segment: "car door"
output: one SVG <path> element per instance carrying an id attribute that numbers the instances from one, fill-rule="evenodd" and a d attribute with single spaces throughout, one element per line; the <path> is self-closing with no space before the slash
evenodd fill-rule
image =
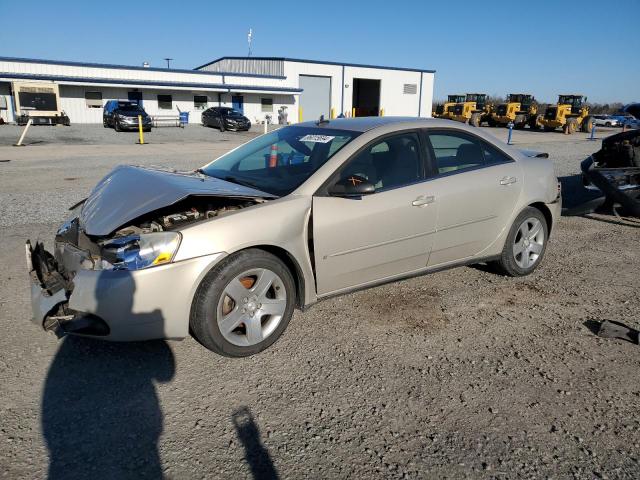
<path id="1" fill-rule="evenodd" d="M 508 225 L 522 188 L 521 166 L 505 153 L 476 136 L 458 129 L 431 129 L 426 132 L 431 179 L 429 183 L 428 194 L 434 197 L 438 208 L 438 216 L 433 245 L 428 266 L 437 266 L 481 255 L 491 245 Z"/>
<path id="2" fill-rule="evenodd" d="M 330 180 L 325 189 L 321 189 L 313 198 L 312 214 L 314 259 L 315 263 L 317 291 L 320 296 L 372 283 L 426 267 L 436 221 L 436 206 L 425 187 L 423 146 L 418 131 L 408 131 L 379 138 L 367 145 L 345 163 Z M 328 193 L 332 184 L 354 176 L 363 177 L 376 186 L 375 192 L 356 198 L 333 196 Z"/>

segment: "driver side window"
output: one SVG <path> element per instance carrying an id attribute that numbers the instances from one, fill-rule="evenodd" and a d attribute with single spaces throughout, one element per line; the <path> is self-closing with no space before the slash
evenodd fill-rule
<path id="1" fill-rule="evenodd" d="M 420 146 L 417 134 L 413 132 L 387 137 L 368 146 L 349 161 L 348 165 L 341 171 L 341 178 L 347 178 L 354 175 L 362 177 L 366 179 L 375 186 L 376 190 L 383 190 L 395 188 L 414 183 L 422 179 L 422 173 L 420 154 Z"/>

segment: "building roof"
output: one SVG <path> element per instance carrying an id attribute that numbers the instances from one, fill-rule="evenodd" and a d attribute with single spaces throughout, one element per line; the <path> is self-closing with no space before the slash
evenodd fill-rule
<path id="1" fill-rule="evenodd" d="M 214 72 L 200 71 L 197 69 L 178 69 L 151 67 L 111 64 L 94 63 L 70 61 L 40 59 L 13 57 L 6 57 L 0 56 L 0 61 L 44 64 L 49 65 L 55 65 L 81 67 L 106 68 L 111 69 L 149 71 L 209 75 L 239 76 L 248 77 L 271 78 L 284 79 L 287 77 L 262 74 L 257 74 L 230 72 Z"/>
<path id="2" fill-rule="evenodd" d="M 301 59 L 285 57 L 244 57 L 224 56 L 195 68 L 195 70 L 199 70 L 208 66 L 224 60 L 263 60 L 282 61 L 302 63 L 321 64 L 353 67 L 368 68 L 392 70 L 418 72 L 431 73 L 435 73 L 435 70 L 413 68 L 384 66 L 376 65 L 363 64 L 328 61 L 313 60 L 307 59 Z"/>
<path id="3" fill-rule="evenodd" d="M 0 78 L 12 80 L 38 80 L 86 84 L 134 85 L 164 87 L 187 88 L 196 90 L 203 89 L 211 89 L 222 90 L 227 92 L 234 91 L 248 91 L 299 94 L 304 90 L 299 88 L 272 86 L 238 85 L 224 83 L 204 83 L 184 82 L 158 81 L 131 79 L 89 77 L 81 77 L 60 75 L 40 74 L 26 74 L 0 71 Z"/>

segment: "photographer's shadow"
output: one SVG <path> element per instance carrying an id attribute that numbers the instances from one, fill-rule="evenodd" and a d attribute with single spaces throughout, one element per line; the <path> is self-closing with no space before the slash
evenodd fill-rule
<path id="1" fill-rule="evenodd" d="M 50 457 L 49 479 L 89 478 L 93 479 L 162 478 L 162 468 L 158 450 L 158 441 L 163 429 L 163 417 L 155 387 L 155 382 L 169 382 L 175 374 L 175 360 L 169 345 L 164 340 L 130 343 L 112 343 L 85 338 L 69 336 L 63 340 L 50 366 L 44 386 L 42 408 L 42 429 Z M 122 299 L 129 309 L 133 304 L 134 281 L 131 277 L 131 299 Z M 157 319 L 158 311 L 140 315 L 142 321 L 154 315 Z"/>

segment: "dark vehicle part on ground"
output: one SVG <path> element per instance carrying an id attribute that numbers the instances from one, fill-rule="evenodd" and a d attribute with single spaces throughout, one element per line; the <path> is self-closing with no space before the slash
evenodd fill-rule
<path id="1" fill-rule="evenodd" d="M 621 206 L 625 214 L 640 218 L 640 131 L 634 130 L 617 134 L 604 139 L 600 150 L 581 162 L 584 186 L 591 190 L 598 189 L 605 195 L 607 201 L 613 206 L 615 213 L 616 203 Z"/>
<path id="2" fill-rule="evenodd" d="M 70 119 L 63 110 L 60 115 L 56 114 L 51 116 L 30 116 L 26 113 L 16 117 L 16 121 L 17 125 L 22 126 L 26 125 L 30 119 L 32 125 L 59 125 L 70 126 Z"/>
<path id="3" fill-rule="evenodd" d="M 640 103 L 631 103 L 633 104 L 626 105 L 623 109 L 624 112 L 633 115 L 636 119 L 640 119 Z"/>
<path id="4" fill-rule="evenodd" d="M 616 321 L 604 320 L 600 325 L 597 335 L 604 338 L 616 338 L 628 341 L 635 344 L 640 344 L 640 333 L 639 331 L 624 324 Z"/>

